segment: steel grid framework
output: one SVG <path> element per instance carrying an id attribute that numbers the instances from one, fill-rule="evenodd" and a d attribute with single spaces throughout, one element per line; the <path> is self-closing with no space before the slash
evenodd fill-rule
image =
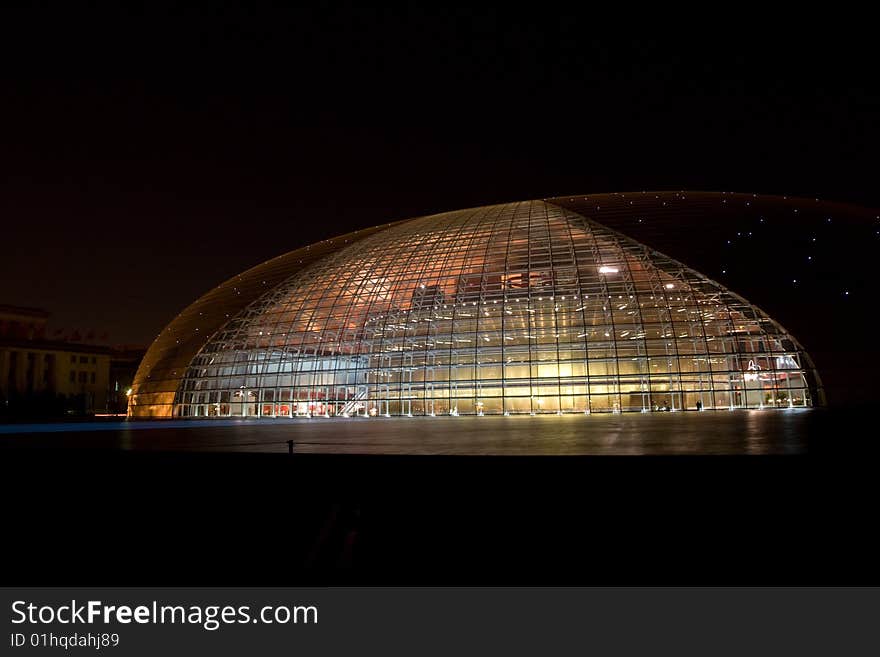
<path id="1" fill-rule="evenodd" d="M 796 340 L 758 308 L 688 267 L 573 211 L 546 201 L 529 201 L 451 212 L 397 223 L 323 251 L 321 256 L 258 290 L 254 300 L 226 318 L 176 376 L 164 397 L 141 400 L 141 414 L 185 416 L 345 416 L 543 414 L 812 406 L 821 401 L 819 380 L 807 355 Z"/>

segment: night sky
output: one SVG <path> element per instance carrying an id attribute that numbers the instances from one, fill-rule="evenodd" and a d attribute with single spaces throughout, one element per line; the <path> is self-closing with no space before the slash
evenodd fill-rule
<path id="1" fill-rule="evenodd" d="M 880 147 L 880 92 L 876 83 L 876 48 L 866 20 L 839 25 L 826 15 L 801 23 L 767 17 L 666 16 L 663 20 L 600 16 L 550 10 L 361 9 L 349 7 L 265 11 L 230 5 L 210 11 L 0 10 L 2 73 L 0 91 L 0 216 L 3 221 L 0 302 L 45 308 L 53 313 L 53 324 L 109 332 L 112 343 L 148 343 L 176 313 L 214 285 L 263 260 L 323 238 L 409 216 L 528 198 L 649 189 L 701 189 L 797 195 L 880 207 L 876 160 Z M 877 251 L 858 230 L 837 239 L 829 253 L 849 268 L 846 239 Z M 728 262 L 734 268 L 754 255 L 734 248 Z M 683 238 L 700 248 L 701 234 L 690 231 Z"/>

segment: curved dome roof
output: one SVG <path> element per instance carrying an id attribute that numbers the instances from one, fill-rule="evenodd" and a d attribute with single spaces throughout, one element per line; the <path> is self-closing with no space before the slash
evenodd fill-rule
<path id="1" fill-rule="evenodd" d="M 136 375 L 130 407 L 131 416 L 196 416 L 399 415 L 606 412 L 815 405 L 822 402 L 821 385 L 809 358 L 795 339 L 757 307 L 696 271 L 594 220 L 592 209 L 607 201 L 619 213 L 646 212 L 646 200 L 628 204 L 617 195 L 597 195 L 486 206 L 411 219 L 346 235 L 282 255 L 225 282 L 185 309 L 155 340 Z M 677 212 L 701 213 L 719 196 L 689 192 L 689 202 L 678 203 Z M 653 212 L 664 212 L 665 204 L 653 203 Z"/>

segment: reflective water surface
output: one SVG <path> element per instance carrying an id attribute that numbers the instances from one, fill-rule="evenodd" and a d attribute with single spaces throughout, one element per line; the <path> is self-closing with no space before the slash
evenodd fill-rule
<path id="1" fill-rule="evenodd" d="M 829 410 L 798 409 L 781 411 L 771 410 L 703 412 L 548 416 L 397 418 L 217 420 L 64 423 L 0 426 L 0 448 L 100 448 L 130 450 L 246 452 L 287 453 L 289 440 L 294 441 L 294 453 L 494 455 L 648 455 L 693 454 L 697 455 L 794 454 L 807 452 L 809 436 L 829 433 Z"/>

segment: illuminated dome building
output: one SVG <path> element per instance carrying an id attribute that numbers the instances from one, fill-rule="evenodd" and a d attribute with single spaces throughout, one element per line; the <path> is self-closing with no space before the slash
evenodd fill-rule
<path id="1" fill-rule="evenodd" d="M 282 255 L 226 281 L 184 310 L 153 342 L 135 378 L 129 413 L 137 417 L 247 417 L 553 414 L 814 406 L 824 403 L 821 383 L 808 355 L 792 335 L 758 308 L 713 280 L 603 224 L 603 218 L 639 217 L 646 221 L 665 213 L 711 217 L 723 195 L 705 193 L 650 193 L 537 200 L 474 208 L 396 222 L 328 240 Z M 749 195 L 724 195 L 726 201 Z"/>

